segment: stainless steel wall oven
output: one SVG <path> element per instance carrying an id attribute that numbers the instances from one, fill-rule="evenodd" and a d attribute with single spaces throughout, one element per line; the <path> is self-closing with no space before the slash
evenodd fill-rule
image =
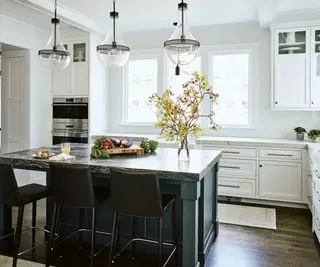
<path id="1" fill-rule="evenodd" d="M 88 98 L 53 98 L 53 144 L 58 144 L 63 142 L 78 143 L 88 143 L 88 111 L 89 109 Z"/>

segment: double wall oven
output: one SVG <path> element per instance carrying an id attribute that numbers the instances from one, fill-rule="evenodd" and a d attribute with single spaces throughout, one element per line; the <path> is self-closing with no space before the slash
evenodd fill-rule
<path id="1" fill-rule="evenodd" d="M 88 102 L 88 98 L 54 98 L 53 101 L 53 144 L 59 144 L 64 142 L 75 143 L 88 143 L 88 111 L 89 107 Z"/>

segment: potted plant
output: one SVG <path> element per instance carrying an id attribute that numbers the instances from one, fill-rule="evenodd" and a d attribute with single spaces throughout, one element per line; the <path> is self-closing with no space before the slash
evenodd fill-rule
<path id="1" fill-rule="evenodd" d="M 218 95 L 209 84 L 209 82 L 206 75 L 194 72 L 190 80 L 183 85 L 183 92 L 175 97 L 171 89 L 167 89 L 162 95 L 154 94 L 149 98 L 150 103 L 154 104 L 157 109 L 157 118 L 156 127 L 161 129 L 161 135 L 163 135 L 167 141 L 179 141 L 178 157 L 179 161 L 189 161 L 189 137 L 197 137 L 203 133 L 200 124 L 200 117 L 208 117 L 210 121 L 210 128 L 216 131 L 219 127 L 213 119 L 215 114 L 213 111 L 208 114 L 200 114 L 200 106 L 206 95 L 214 105 L 217 101 Z"/>
<path id="2" fill-rule="evenodd" d="M 314 129 L 312 130 L 310 130 L 308 134 L 309 139 L 314 142 L 320 142 L 320 130 Z"/>
<path id="3" fill-rule="evenodd" d="M 297 127 L 293 130 L 296 132 L 296 139 L 300 141 L 303 141 L 304 139 L 304 134 L 306 133 L 306 129 L 302 127 Z"/>

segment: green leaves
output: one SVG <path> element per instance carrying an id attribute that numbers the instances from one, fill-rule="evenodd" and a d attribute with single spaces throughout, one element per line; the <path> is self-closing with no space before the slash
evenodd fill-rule
<path id="1" fill-rule="evenodd" d="M 215 114 L 213 111 L 206 115 L 200 115 L 200 106 L 206 94 L 214 105 L 217 101 L 218 95 L 209 84 L 209 82 L 206 75 L 195 72 L 192 76 L 192 78 L 183 85 L 183 93 L 175 97 L 171 89 L 167 89 L 162 95 L 154 94 L 149 98 L 149 102 L 155 105 L 157 109 L 157 121 L 155 125 L 156 127 L 161 129 L 161 133 L 167 141 L 172 141 L 176 140 L 181 141 L 186 136 L 192 136 L 196 137 L 199 135 L 203 134 L 200 124 L 200 117 L 208 117 L 210 120 L 210 125 L 211 129 L 216 130 L 220 127 L 214 122 L 213 118 Z"/>

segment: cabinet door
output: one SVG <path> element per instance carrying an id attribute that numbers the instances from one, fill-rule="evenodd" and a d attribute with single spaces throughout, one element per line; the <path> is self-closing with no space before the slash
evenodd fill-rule
<path id="1" fill-rule="evenodd" d="M 311 33 L 311 59 L 310 57 L 311 63 L 311 71 L 310 69 L 311 76 L 310 74 L 311 80 L 311 107 L 315 109 L 320 109 L 320 27 L 316 28 L 312 28 Z"/>
<path id="2" fill-rule="evenodd" d="M 71 94 L 72 93 L 71 89 L 70 70 L 72 68 L 71 64 L 63 70 L 61 71 L 53 71 L 52 74 L 52 92 L 53 96 L 67 96 Z M 65 44 L 64 43 L 65 48 L 70 52 L 71 55 L 70 48 L 71 48 L 69 43 Z"/>
<path id="3" fill-rule="evenodd" d="M 75 96 L 88 96 L 89 94 L 89 70 L 88 47 L 88 43 L 85 41 L 77 41 L 72 44 L 73 47 L 72 52 L 73 50 L 71 62 L 72 60 L 71 82 L 72 94 Z"/>
<path id="4" fill-rule="evenodd" d="M 275 32 L 274 57 L 274 109 L 299 109 L 308 108 L 310 105 L 310 83 L 308 75 L 309 71 L 308 58 L 309 58 L 310 30 L 306 29 L 289 29 L 291 30 L 277 31 Z"/>
<path id="5" fill-rule="evenodd" d="M 259 196 L 263 198 L 276 200 L 283 201 L 291 201 L 293 202 L 302 200 L 302 168 L 301 163 L 280 162 L 270 161 L 260 161 L 259 176 Z"/>

